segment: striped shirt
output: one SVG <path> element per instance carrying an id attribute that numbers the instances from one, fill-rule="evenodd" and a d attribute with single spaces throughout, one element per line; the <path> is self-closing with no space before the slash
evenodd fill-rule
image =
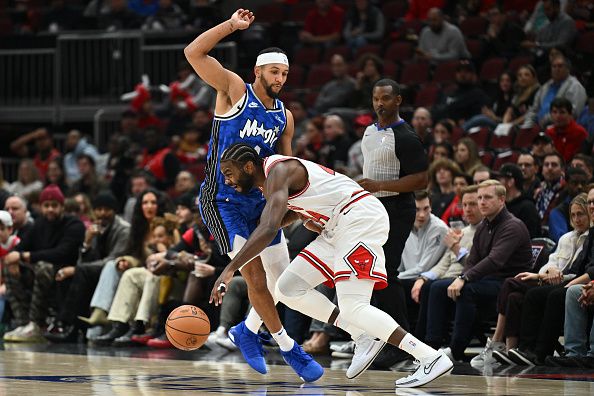
<path id="1" fill-rule="evenodd" d="M 375 123 L 367 127 L 361 142 L 361 148 L 364 160 L 363 167 L 363 177 L 379 181 L 397 180 L 405 176 L 427 170 L 428 166 L 427 156 L 420 139 L 411 127 L 403 119 L 382 129 Z M 372 194 L 379 198 L 400 195 L 396 192 L 380 191 Z M 412 192 L 400 194 L 407 194 L 412 196 Z"/>

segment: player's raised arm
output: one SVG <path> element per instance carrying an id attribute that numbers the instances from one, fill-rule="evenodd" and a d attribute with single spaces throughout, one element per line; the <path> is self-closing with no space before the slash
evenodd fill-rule
<path id="1" fill-rule="evenodd" d="M 224 38 L 237 30 L 243 30 L 248 28 L 255 18 L 251 11 L 243 9 L 238 9 L 228 20 L 206 31 L 200 35 L 184 49 L 184 53 L 188 61 L 200 77 L 207 83 L 219 92 L 227 93 L 232 98 L 238 94 L 241 96 L 245 90 L 243 80 L 236 74 L 226 69 L 214 58 L 207 54 Z M 237 93 L 233 92 L 235 90 L 241 91 Z"/>

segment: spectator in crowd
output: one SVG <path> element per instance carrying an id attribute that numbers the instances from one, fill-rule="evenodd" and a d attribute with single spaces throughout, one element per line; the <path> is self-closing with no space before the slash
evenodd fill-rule
<path id="1" fill-rule="evenodd" d="M 200 217 L 196 200 L 197 196 L 197 192 L 195 193 L 190 191 L 182 194 L 175 200 L 176 208 L 175 214 L 176 214 L 178 221 L 178 230 L 182 236 L 187 230 L 193 227 L 197 224 L 198 217 Z"/>
<path id="2" fill-rule="evenodd" d="M 7 212 L 3 210 L 0 210 L 0 264 L 3 268 L 3 263 L 4 257 L 20 243 L 20 239 L 17 235 L 13 235 L 13 223 L 11 215 Z M 4 316 L 6 301 L 6 286 L 4 282 L 2 272 L 0 272 L 0 321 Z"/>
<path id="3" fill-rule="evenodd" d="M 373 108 L 371 97 L 374 84 L 381 79 L 383 72 L 383 61 L 377 56 L 373 54 L 365 54 L 358 60 L 359 70 L 356 75 L 355 90 L 351 97 L 350 103 L 350 107 L 360 110 L 371 111 Z"/>
<path id="4" fill-rule="evenodd" d="M 459 140 L 455 147 L 455 153 L 454 157 L 456 162 L 464 173 L 468 175 L 473 175 L 475 169 L 482 165 L 481 161 L 480 161 L 478 149 L 476 143 L 470 138 L 466 137 Z"/>
<path id="5" fill-rule="evenodd" d="M 494 56 L 510 58 L 517 54 L 520 44 L 525 39 L 525 34 L 521 27 L 507 16 L 498 6 L 493 6 L 488 12 L 489 26 L 488 24 L 487 33 L 484 39 L 484 59 Z"/>
<path id="6" fill-rule="evenodd" d="M 578 79 L 570 74 L 570 70 L 571 66 L 569 61 L 566 57 L 558 56 L 551 62 L 551 79 L 541 86 L 535 95 L 534 101 L 526 115 L 522 128 L 530 128 L 536 125 L 544 126 L 550 123 L 550 105 L 554 99 L 560 97 L 568 99 L 572 104 L 574 118 L 578 117 L 584 107 L 587 98 L 585 89 Z"/>
<path id="7" fill-rule="evenodd" d="M 368 44 L 379 43 L 383 38 L 385 31 L 385 19 L 382 11 L 367 0 L 355 0 L 353 7 L 350 8 L 345 17 L 345 25 L 343 31 L 343 36 L 348 46 L 354 51 Z"/>
<path id="8" fill-rule="evenodd" d="M 564 177 L 564 161 L 559 153 L 555 152 L 545 155 L 543 160 L 542 171 L 543 179 L 536 193 L 535 200 L 542 226 L 548 226 L 549 215 L 552 209 L 556 206 L 559 201 L 559 195 L 565 183 Z"/>
<path id="9" fill-rule="evenodd" d="M 315 162 L 319 162 L 319 151 L 324 143 L 324 136 L 323 132 L 324 128 L 324 121 L 322 117 L 314 117 L 307 122 L 305 134 L 295 141 L 295 156 Z"/>
<path id="10" fill-rule="evenodd" d="M 437 144 L 444 142 L 453 143 L 452 138 L 454 127 L 453 123 L 447 119 L 440 119 L 433 128 L 433 141 Z"/>
<path id="11" fill-rule="evenodd" d="M 159 0 L 128 0 L 128 7 L 134 12 L 140 16 L 145 17 L 151 16 L 155 14 L 159 7 Z"/>
<path id="12" fill-rule="evenodd" d="M 71 283 L 65 298 L 57 316 L 57 324 L 43 336 L 53 342 L 69 342 L 76 341 L 79 325 L 77 316 L 88 317 L 89 305 L 103 266 L 109 261 L 124 254 L 130 231 L 130 225 L 116 214 L 119 208 L 119 204 L 113 194 L 108 191 L 100 191 L 93 201 L 93 211 L 95 219 L 86 229 L 79 259 L 75 266 L 63 267 L 56 280 L 61 282 L 72 277 Z"/>
<path id="13" fill-rule="evenodd" d="M 158 0 L 158 7 L 155 13 L 147 18 L 142 26 L 142 30 L 161 31 L 168 31 L 177 29 L 181 29 L 184 25 L 187 18 L 182 8 L 172 0 Z"/>
<path id="14" fill-rule="evenodd" d="M 518 165 L 508 163 L 503 165 L 498 172 L 498 178 L 501 183 L 506 189 L 506 207 L 508 211 L 523 222 L 526 226 L 529 232 L 530 238 L 540 237 L 541 233 L 541 222 L 533 200 L 528 195 L 524 194 L 523 187 L 523 183 L 524 177 L 522 171 Z"/>
<path id="15" fill-rule="evenodd" d="M 476 167 L 473 173 L 472 174 L 472 178 L 473 184 L 478 185 L 484 181 L 488 180 L 493 178 L 492 172 L 490 168 L 486 166 L 481 164 L 480 166 Z"/>
<path id="16" fill-rule="evenodd" d="M 443 9 L 446 5 L 446 1 L 442 0 L 410 0 L 408 3 L 408 7 L 407 12 L 405 15 L 405 20 L 408 21 L 420 20 L 423 21 L 427 19 L 429 11 L 434 8 Z"/>
<path id="17" fill-rule="evenodd" d="M 431 114 L 426 108 L 422 107 L 418 107 L 414 112 L 411 124 L 417 134 L 421 140 L 426 151 L 429 152 L 434 140 L 434 138 L 431 133 L 432 121 Z"/>
<path id="18" fill-rule="evenodd" d="M 522 48 L 530 49 L 534 51 L 539 55 L 545 50 L 552 48 L 568 48 L 573 42 L 577 33 L 575 22 L 571 17 L 561 10 L 560 0 L 543 0 L 543 9 L 549 23 L 544 25 L 541 29 L 535 32 L 535 40 L 526 40 L 521 43 Z"/>
<path id="19" fill-rule="evenodd" d="M 197 191 L 196 179 L 190 172 L 186 171 L 182 171 L 177 174 L 175 181 L 174 190 L 175 196 L 179 196 L 186 193 L 193 191 Z"/>
<path id="20" fill-rule="evenodd" d="M 449 351 L 455 360 L 463 360 L 464 352 L 471 339 L 473 326 L 477 317 L 477 307 L 481 307 L 481 317 L 486 317 L 491 312 L 485 303 L 494 304 L 504 279 L 528 269 L 532 254 L 529 234 L 524 224 L 508 212 L 505 206 L 505 188 L 498 181 L 488 180 L 478 186 L 478 199 L 480 212 L 486 219 L 477 227 L 472 248 L 465 259 L 463 274 L 454 280 L 446 279 L 433 282 L 430 293 L 426 340 L 432 345 L 438 347 L 442 345 L 448 324 L 447 318 L 452 306 L 455 305 L 455 318 Z"/>
<path id="21" fill-rule="evenodd" d="M 208 144 L 204 142 L 204 138 L 200 129 L 191 123 L 186 125 L 177 144 L 175 154 L 182 168 L 191 170 L 203 174 L 203 170 L 206 163 L 208 148 Z"/>
<path id="22" fill-rule="evenodd" d="M 428 305 L 431 286 L 433 282 L 439 279 L 454 279 L 462 273 L 463 267 L 461 261 L 471 248 L 477 225 L 482 221 L 483 217 L 478 207 L 478 200 L 477 196 L 478 186 L 474 185 L 465 188 L 462 193 L 462 197 L 464 216 L 464 220 L 469 224 L 462 229 L 454 228 L 448 229 L 447 233 L 443 239 L 443 243 L 447 248 L 445 252 L 436 265 L 429 270 L 421 273 L 415 282 L 411 290 L 411 299 L 419 305 L 419 312 L 416 330 L 416 335 L 421 339 L 425 339 L 427 320 Z"/>
<path id="23" fill-rule="evenodd" d="M 51 0 L 50 7 L 44 14 L 41 29 L 53 33 L 57 33 L 66 30 L 72 30 L 78 28 L 81 15 L 79 11 L 74 8 L 64 0 Z"/>
<path id="24" fill-rule="evenodd" d="M 503 122 L 507 123 L 511 123 L 515 125 L 521 125 L 524 121 L 526 112 L 533 102 L 540 85 L 537 78 L 536 71 L 532 65 L 523 65 L 516 71 L 516 82 L 514 85 L 514 91 L 515 93 L 511 101 L 511 106 L 507 108 L 503 117 Z"/>
<path id="25" fill-rule="evenodd" d="M 68 187 L 67 187 L 65 179 L 65 174 L 61 158 L 52 159 L 49 163 L 46 176 L 45 186 L 50 184 L 54 184 L 58 186 L 61 191 L 66 191 Z"/>
<path id="26" fill-rule="evenodd" d="M 188 26 L 198 31 L 205 31 L 219 24 L 222 20 L 218 8 L 209 0 L 197 0 L 190 3 L 190 9 L 188 21 Z"/>
<path id="27" fill-rule="evenodd" d="M 324 143 L 319 152 L 319 159 L 320 163 L 332 169 L 334 169 L 340 172 L 344 172 L 348 162 L 348 154 L 351 142 L 346 130 L 343 119 L 337 115 L 328 115 L 324 121 Z"/>
<path id="28" fill-rule="evenodd" d="M 138 147 L 143 144 L 144 140 L 144 135 L 142 130 L 139 126 L 139 116 L 137 112 L 131 109 L 127 109 L 122 113 L 120 121 L 118 133 L 128 138 L 133 149 L 138 150 Z"/>
<path id="29" fill-rule="evenodd" d="M 41 328 L 44 324 L 49 306 L 48 302 L 54 282 L 54 278 L 61 268 L 71 265 L 75 265 L 84 234 L 84 227 L 80 220 L 63 214 L 64 196 L 57 186 L 51 185 L 43 190 L 40 196 L 42 215 L 34 224 L 30 232 L 26 234 L 16 249 L 5 257 L 7 294 L 18 327 L 4 335 L 4 341 L 38 341 L 42 339 Z M 32 295 L 29 301 L 27 290 L 32 290 Z M 66 288 L 58 291 L 65 292 Z"/>
<path id="30" fill-rule="evenodd" d="M 538 161 L 541 165 L 542 164 L 545 156 L 554 152 L 553 142 L 550 136 L 543 132 L 540 132 L 533 140 L 532 144 L 531 153 Z"/>
<path id="31" fill-rule="evenodd" d="M 453 183 L 454 175 L 462 173 L 459 167 L 454 161 L 448 159 L 438 159 L 433 162 L 429 169 L 431 190 L 432 213 L 439 218 L 441 217 L 454 198 L 455 195 Z"/>
<path id="32" fill-rule="evenodd" d="M 557 242 L 561 236 L 571 230 L 570 211 L 570 204 L 571 200 L 584 191 L 589 182 L 588 176 L 582 169 L 568 167 L 565 172 L 565 185 L 560 195 L 559 202 L 555 208 L 550 212 L 548 226 L 548 232 L 550 239 Z"/>
<path id="33" fill-rule="evenodd" d="M 422 190 L 415 193 L 416 216 L 412 229 L 407 239 L 402 255 L 398 278 L 399 278 L 404 288 L 407 304 L 407 310 L 409 322 L 414 328 L 418 311 L 414 303 L 410 297 L 412 288 L 416 280 L 421 273 L 428 271 L 435 266 L 446 250 L 446 246 L 443 239 L 448 231 L 447 225 L 440 219 L 431 213 L 431 203 L 428 191 Z"/>
<path id="34" fill-rule="evenodd" d="M 537 161 L 536 157 L 529 153 L 521 153 L 518 157 L 517 161 L 517 165 L 521 170 L 523 178 L 522 190 L 529 199 L 534 200 L 535 194 L 540 184 L 540 180 L 538 176 L 539 172 L 539 165 Z"/>
<path id="35" fill-rule="evenodd" d="M 339 42 L 342 33 L 344 16 L 344 10 L 340 7 L 334 4 L 334 0 L 316 0 L 316 6 L 310 10 L 306 16 L 305 23 L 303 30 L 299 32 L 299 38 L 302 44 L 309 45 L 318 45 L 325 48 L 329 47 Z"/>
<path id="36" fill-rule="evenodd" d="M 594 95 L 590 94 L 587 104 L 582 111 L 577 121 L 582 126 L 586 129 L 590 138 L 594 137 Z"/>
<path id="37" fill-rule="evenodd" d="M 533 12 L 531 14 L 524 26 L 524 32 L 529 35 L 533 36 L 545 26 L 549 23 L 549 21 L 544 11 L 543 1 L 539 0 L 534 6 Z"/>
<path id="38" fill-rule="evenodd" d="M 588 136 L 587 132 L 581 125 L 577 124 L 572 115 L 572 103 L 566 98 L 558 97 L 551 102 L 550 109 L 550 116 L 552 123 L 546 130 L 546 134 L 550 136 L 556 149 L 563 157 L 566 162 L 569 162 L 574 155 L 582 149 L 582 147 Z"/>
<path id="39" fill-rule="evenodd" d="M 452 93 L 443 93 L 431 110 L 434 119 L 443 119 L 448 118 L 454 121 L 458 125 L 462 125 L 465 121 L 482 112 L 483 107 L 488 104 L 488 96 L 477 84 L 477 78 L 474 66 L 469 60 L 461 60 L 457 67 L 455 76 L 457 87 Z"/>
<path id="40" fill-rule="evenodd" d="M 66 153 L 64 157 L 64 167 L 66 174 L 67 183 L 71 185 L 80 179 L 81 175 L 78 165 L 78 157 L 83 154 L 86 154 L 91 157 L 95 161 L 99 158 L 99 153 L 96 147 L 89 143 L 79 130 L 71 130 L 68 134 L 65 143 L 65 149 Z"/>
<path id="41" fill-rule="evenodd" d="M 130 196 L 126 201 L 124 206 L 123 215 L 124 220 L 131 223 L 131 220 L 133 215 L 134 207 L 136 206 L 137 198 L 141 193 L 153 186 L 153 177 L 147 172 L 143 170 L 137 170 L 130 176 Z"/>
<path id="42" fill-rule="evenodd" d="M 464 123 L 463 128 L 466 132 L 467 131 L 474 127 L 481 126 L 486 126 L 492 129 L 496 128 L 498 124 L 502 122 L 506 111 L 509 107 L 510 109 L 513 92 L 513 78 L 510 72 L 503 72 L 499 77 L 498 84 L 498 88 L 496 92 L 496 96 L 492 104 L 483 106 L 480 114 L 475 115 Z"/>
<path id="43" fill-rule="evenodd" d="M 451 144 L 446 141 L 442 141 L 441 143 L 434 143 L 433 148 L 430 158 L 431 163 L 432 163 L 440 159 L 446 159 L 453 160 L 454 156 L 454 150 Z"/>
<path id="44" fill-rule="evenodd" d="M 127 2 L 124 0 L 109 0 L 109 8 L 102 10 L 99 16 L 98 24 L 99 28 L 106 30 L 109 32 L 125 29 L 135 29 L 139 28 L 141 24 L 141 20 L 137 14 L 128 8 Z"/>
<path id="45" fill-rule="evenodd" d="M 295 146 L 297 139 L 298 139 L 305 134 L 307 123 L 309 121 L 308 112 L 308 108 L 304 101 L 296 99 L 288 102 L 287 107 L 293 115 L 295 127 L 295 130 L 293 138 L 293 153 L 295 150 Z"/>
<path id="46" fill-rule="evenodd" d="M 454 174 L 453 183 L 455 196 L 454 198 L 441 216 L 441 220 L 447 225 L 451 227 L 455 224 L 463 221 L 462 193 L 465 188 L 472 184 L 472 178 L 469 176 L 462 173 Z"/>
<path id="47" fill-rule="evenodd" d="M 95 219 L 93 211 L 93 208 L 91 204 L 91 200 L 87 194 L 83 193 L 77 193 L 72 198 L 78 207 L 78 218 L 84 223 L 85 227 L 89 226 Z"/>
<path id="48" fill-rule="evenodd" d="M 591 181 L 594 175 L 594 161 L 592 157 L 582 153 L 578 153 L 571 159 L 569 163 L 569 167 L 573 167 L 582 169 L 587 175 L 589 183 Z"/>
<path id="49" fill-rule="evenodd" d="M 25 197 L 27 200 L 33 194 L 38 193 L 42 190 L 43 184 L 39 177 L 39 173 L 32 160 L 28 159 L 20 160 L 17 177 L 17 180 L 10 184 L 8 188 L 9 192 Z"/>
<path id="50" fill-rule="evenodd" d="M 145 145 L 139 167 L 151 173 L 155 179 L 154 185 L 159 189 L 164 191 L 173 186 L 176 177 L 180 170 L 180 164 L 170 147 L 168 147 L 157 130 L 153 128 L 148 128 L 145 133 Z"/>
<path id="51" fill-rule="evenodd" d="M 15 153 L 19 157 L 23 158 L 30 157 L 29 143 L 34 142 L 34 155 L 33 160 L 41 178 L 44 179 L 48 169 L 50 161 L 61 156 L 60 152 L 54 148 L 54 141 L 46 128 L 38 128 L 38 129 L 23 135 L 11 142 L 10 147 L 11 151 Z"/>
<path id="52" fill-rule="evenodd" d="M 347 107 L 355 88 L 355 80 L 348 75 L 348 66 L 343 56 L 339 54 L 334 54 L 330 61 L 333 78 L 322 86 L 314 104 L 314 109 L 317 114 L 322 114 L 333 108 L 340 107 Z"/>
<path id="53" fill-rule="evenodd" d="M 359 179 L 362 175 L 363 171 L 364 161 L 361 145 L 363 136 L 367 126 L 373 123 L 373 119 L 371 115 L 367 114 L 363 114 L 356 117 L 354 121 L 355 136 L 358 140 L 350 146 L 348 154 L 348 175 L 355 180 Z"/>
<path id="54" fill-rule="evenodd" d="M 432 62 L 437 62 L 462 59 L 471 57 L 465 43 L 464 38 L 459 28 L 444 20 L 443 10 L 436 8 L 431 8 L 428 13 L 428 20 L 429 26 L 427 26 L 421 31 L 419 39 L 419 45 L 416 51 L 417 55 Z"/>
<path id="55" fill-rule="evenodd" d="M 590 217 L 584 193 L 574 199 L 571 204 L 571 217 L 574 230 L 563 235 L 560 239 L 556 249 L 548 258 L 548 262 L 540 269 L 534 268 L 539 272 L 522 272 L 513 277 L 505 280 L 498 298 L 497 307 L 498 315 L 496 328 L 492 338 L 487 340 L 485 348 L 477 357 L 472 360 L 471 364 L 480 366 L 492 364 L 498 361 L 504 364 L 512 364 L 508 352 L 518 346 L 522 316 L 523 301 L 526 294 L 531 288 L 544 287 L 561 283 L 560 275 L 573 266 L 574 262 L 582 260 L 580 256 L 585 243 L 588 239 L 588 229 L 590 225 Z M 555 324 L 547 323 L 546 327 L 560 327 Z M 546 298 L 540 301 L 546 304 Z"/>
<path id="56" fill-rule="evenodd" d="M 97 173 L 95 160 L 93 156 L 84 153 L 79 155 L 77 159 L 78 171 L 80 177 L 77 181 L 73 183 L 69 191 L 69 195 L 75 195 L 79 193 L 83 193 L 90 197 L 94 198 L 97 193 L 107 187 L 105 183 L 100 178 Z"/>
<path id="57" fill-rule="evenodd" d="M 13 224 L 12 228 L 14 235 L 18 236 L 21 240 L 25 238 L 25 235 L 31 231 L 33 224 L 33 220 L 27 208 L 27 203 L 26 199 L 19 195 L 11 195 L 6 199 L 4 208 L 11 216 Z"/>

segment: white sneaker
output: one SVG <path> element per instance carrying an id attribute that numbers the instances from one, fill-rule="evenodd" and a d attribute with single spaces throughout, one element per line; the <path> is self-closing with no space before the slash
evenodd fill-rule
<path id="1" fill-rule="evenodd" d="M 21 342 L 45 342 L 45 339 L 42 334 L 41 330 L 38 325 L 34 322 L 30 322 L 25 326 L 24 326 L 20 332 L 12 337 L 10 341 Z"/>
<path id="2" fill-rule="evenodd" d="M 13 342 L 16 336 L 18 336 L 23 330 L 26 326 L 27 325 L 23 325 L 18 327 L 17 327 L 11 331 L 5 333 L 3 337 L 3 340 L 7 342 Z"/>
<path id="3" fill-rule="evenodd" d="M 498 362 L 493 355 L 494 349 L 505 351 L 505 344 L 502 342 L 493 342 L 489 337 L 484 349 L 476 356 L 472 359 L 470 363 L 472 367 L 481 367 L 494 365 Z"/>
<path id="4" fill-rule="evenodd" d="M 334 352 L 332 352 L 331 356 L 337 358 L 344 358 L 348 359 L 354 357 L 355 343 L 354 341 L 349 341 L 339 346 L 333 345 L 330 346 L 330 349 Z"/>
<path id="5" fill-rule="evenodd" d="M 205 341 L 205 345 L 211 347 L 215 345 L 218 345 L 216 341 L 220 338 L 227 338 L 227 332 L 225 328 L 221 326 L 219 326 L 216 331 L 211 332 L 208 337 L 206 343 Z"/>
<path id="6" fill-rule="evenodd" d="M 215 339 L 216 344 L 230 351 L 234 351 L 238 350 L 238 348 L 228 336 L 223 336 L 225 337 L 219 337 Z"/>
<path id="7" fill-rule="evenodd" d="M 420 360 L 420 365 L 414 373 L 406 377 L 396 380 L 395 384 L 397 388 L 412 388 L 424 385 L 438 378 L 443 375 L 448 374 L 453 370 L 453 363 L 448 357 L 442 349 L 435 354 L 427 357 Z"/>
<path id="8" fill-rule="evenodd" d="M 346 372 L 346 377 L 349 379 L 354 379 L 363 373 L 371 364 L 386 344 L 385 342 L 367 334 L 363 334 L 356 339 L 354 353 L 351 364 Z"/>

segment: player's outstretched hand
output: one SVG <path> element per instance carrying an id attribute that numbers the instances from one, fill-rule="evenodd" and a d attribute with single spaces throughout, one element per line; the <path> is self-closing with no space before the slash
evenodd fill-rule
<path id="1" fill-rule="evenodd" d="M 211 294 L 209 302 L 212 304 L 213 303 L 217 306 L 222 304 L 222 300 L 227 290 L 228 286 L 231 281 L 233 277 L 233 273 L 225 269 L 217 279 L 214 284 Z"/>
<path id="2" fill-rule="evenodd" d="M 243 9 L 239 9 L 231 16 L 231 22 L 234 27 L 239 30 L 244 30 L 248 28 L 253 22 L 255 18 L 254 14 L 249 10 Z"/>

